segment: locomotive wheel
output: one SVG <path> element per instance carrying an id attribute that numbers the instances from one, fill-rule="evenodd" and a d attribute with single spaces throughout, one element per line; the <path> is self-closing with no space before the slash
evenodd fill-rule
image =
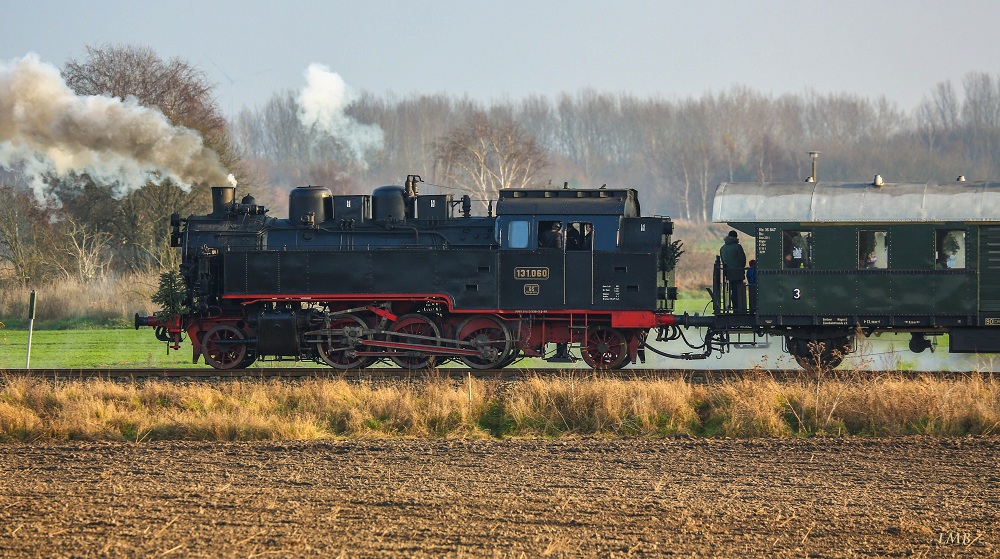
<path id="1" fill-rule="evenodd" d="M 841 337 L 822 340 L 810 340 L 802 338 L 796 338 L 788 337 L 786 343 L 789 351 L 796 361 L 804 370 L 812 372 L 822 372 L 833 369 L 840 365 L 844 358 L 850 351 L 850 339 L 846 337 Z"/>
<path id="2" fill-rule="evenodd" d="M 400 317 L 391 327 L 387 337 L 389 341 L 404 343 L 427 345 L 440 345 L 440 331 L 438 327 L 431 319 L 419 314 L 408 314 Z M 435 363 L 435 356 L 425 354 L 416 350 L 398 350 L 392 349 L 388 355 L 392 361 L 402 368 L 411 370 L 428 368 Z M 396 336 L 395 334 L 410 334 L 434 338 L 434 340 L 427 340 Z"/>
<path id="3" fill-rule="evenodd" d="M 588 329 L 586 340 L 581 348 L 581 353 L 585 362 L 593 369 L 600 370 L 619 369 L 626 365 L 628 358 L 628 348 L 625 336 L 618 330 L 602 326 Z"/>
<path id="4" fill-rule="evenodd" d="M 245 363 L 248 352 L 244 334 L 241 330 L 232 325 L 226 324 L 219 324 L 208 331 L 202 341 L 202 354 L 207 364 L 217 369 L 232 369 L 245 367 L 250 363 Z"/>
<path id="5" fill-rule="evenodd" d="M 497 368 L 501 369 L 511 365 L 521 357 L 521 353 L 519 349 L 515 347 L 510 352 L 508 356 L 504 361 L 497 365 Z"/>
<path id="6" fill-rule="evenodd" d="M 248 350 L 245 356 L 241 362 L 234 368 L 238 369 L 244 369 L 255 363 L 258 357 L 255 351 Z"/>
<path id="7" fill-rule="evenodd" d="M 324 336 L 322 340 L 316 343 L 316 350 L 323 362 L 334 369 L 343 370 L 363 368 L 371 364 L 372 359 L 356 355 L 352 357 L 349 353 L 355 347 L 349 347 L 350 342 L 345 334 L 341 334 L 328 337 Z M 346 328 L 355 328 L 368 329 L 367 325 L 361 318 L 349 315 L 332 318 L 330 325 L 330 330 L 342 330 Z"/>
<path id="8" fill-rule="evenodd" d="M 501 321 L 492 316 L 482 315 L 469 318 L 462 322 L 458 329 L 458 337 L 460 341 L 472 343 L 481 353 L 477 355 L 466 355 L 461 357 L 461 361 L 471 368 L 480 369 L 502 368 L 505 362 L 510 358 L 513 345 L 509 328 Z"/>

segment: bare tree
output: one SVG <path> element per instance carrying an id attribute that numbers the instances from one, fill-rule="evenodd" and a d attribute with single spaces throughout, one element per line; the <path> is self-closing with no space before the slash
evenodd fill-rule
<path id="1" fill-rule="evenodd" d="M 20 192 L 9 186 L 0 186 L 0 196 L 4 201 L 0 206 L 0 264 L 4 264 L 7 269 L 0 279 L 19 285 L 23 285 L 32 282 L 40 283 L 52 278 L 54 268 L 48 263 L 50 250 L 49 221 L 44 210 L 36 206 L 32 197 L 26 192 Z"/>
<path id="2" fill-rule="evenodd" d="M 104 95 L 124 100 L 131 96 L 144 106 L 157 107 L 173 124 L 197 130 L 205 136 L 206 143 L 222 155 L 219 143 L 226 142 L 227 124 L 218 107 L 213 95 L 214 87 L 203 72 L 182 59 L 176 58 L 164 62 L 150 47 L 132 45 L 86 46 L 83 60 L 69 59 L 62 71 L 67 84 L 79 95 Z"/>
<path id="3" fill-rule="evenodd" d="M 508 188 L 523 188 L 533 185 L 539 172 L 549 164 L 546 152 L 533 136 L 528 135 L 519 123 L 508 117 L 499 117 L 492 119 L 482 112 L 473 113 L 465 125 L 452 130 L 436 143 L 435 176 L 436 180 L 467 188 L 474 193 L 473 198 L 483 201 L 496 199 L 498 190 Z"/>
<path id="4" fill-rule="evenodd" d="M 946 141 L 949 134 L 954 134 L 959 131 L 960 123 L 961 104 L 958 100 L 951 82 L 940 82 L 935 87 L 929 99 L 925 99 L 918 108 L 916 116 L 918 129 L 927 146 L 928 152 L 932 153 L 937 147 L 939 142 Z"/>
<path id="5" fill-rule="evenodd" d="M 164 60 L 148 47 L 129 45 L 85 46 L 85 56 L 80 59 L 70 59 L 62 70 L 66 82 L 77 94 L 110 96 L 124 100 L 134 98 L 140 105 L 158 108 L 171 122 L 200 132 L 207 147 L 218 153 L 223 164 L 233 172 L 245 187 L 248 182 L 242 170 L 240 154 L 230 141 L 227 122 L 220 111 L 213 94 L 214 86 L 200 69 L 179 58 Z M 97 195 L 89 196 L 87 204 L 66 204 L 66 211 L 71 221 L 89 232 L 110 231 L 116 236 L 120 265 L 129 270 L 156 269 L 169 249 L 166 245 L 168 220 L 171 213 L 206 209 L 208 202 L 208 185 L 197 185 L 187 190 L 168 182 L 150 184 L 120 200 L 115 197 L 114 185 L 96 185 Z M 82 191 L 91 178 L 85 176 L 67 179 Z M 139 209 L 132 204 L 139 199 L 144 205 Z M 101 207 L 103 211 L 89 212 L 95 206 Z"/>
<path id="6" fill-rule="evenodd" d="M 966 75 L 963 80 L 965 99 L 961 111 L 966 137 L 966 152 L 975 160 L 988 160 L 995 163 L 1000 156 L 996 156 L 996 149 L 1000 143 L 1000 80 L 995 80 L 991 75 L 980 72 L 974 72 Z"/>
<path id="7" fill-rule="evenodd" d="M 66 258 L 64 262 L 57 263 L 67 278 L 74 278 L 84 283 L 104 279 L 110 270 L 112 257 L 109 244 L 113 237 L 110 233 L 102 231 L 96 231 L 85 225 L 67 217 L 61 228 L 59 248 Z"/>

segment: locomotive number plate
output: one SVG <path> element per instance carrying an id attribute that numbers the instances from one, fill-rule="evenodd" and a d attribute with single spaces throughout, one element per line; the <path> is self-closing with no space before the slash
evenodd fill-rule
<path id="1" fill-rule="evenodd" d="M 514 278 L 520 280 L 545 280 L 549 279 L 550 272 L 548 267 L 516 267 L 514 270 Z"/>
<path id="2" fill-rule="evenodd" d="M 1000 318 L 986 318 L 984 324 L 987 326 L 1000 326 Z"/>
<path id="3" fill-rule="evenodd" d="M 540 294 L 540 284 L 531 283 L 529 284 L 524 284 L 524 295 L 532 296 L 536 296 Z"/>

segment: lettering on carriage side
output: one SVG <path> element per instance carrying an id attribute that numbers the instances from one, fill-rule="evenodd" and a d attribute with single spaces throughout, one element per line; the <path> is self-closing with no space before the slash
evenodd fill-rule
<path id="1" fill-rule="evenodd" d="M 801 298 L 801 290 L 795 287 L 792 291 L 792 297 L 797 300 Z"/>
<path id="2" fill-rule="evenodd" d="M 763 227 L 758 229 L 758 234 L 756 244 L 756 253 L 758 257 L 765 254 L 768 242 L 770 241 L 774 232 L 776 232 L 776 228 L 772 227 Z"/>
<path id="3" fill-rule="evenodd" d="M 550 272 L 548 267 L 516 267 L 514 270 L 514 278 L 520 280 L 548 280 L 550 276 Z"/>
<path id="4" fill-rule="evenodd" d="M 524 284 L 524 295 L 531 296 L 536 296 L 540 294 L 540 285 L 535 283 L 531 283 L 527 284 Z"/>

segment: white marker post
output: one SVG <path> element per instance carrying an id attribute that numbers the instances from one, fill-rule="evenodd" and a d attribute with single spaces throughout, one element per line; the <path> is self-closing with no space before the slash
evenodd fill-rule
<path id="1" fill-rule="evenodd" d="M 29 326 L 27 346 L 26 369 L 30 369 L 31 346 L 32 342 L 33 326 L 33 322 L 35 317 L 36 299 L 36 291 L 32 290 L 30 295 L 29 314 L 28 321 L 29 319 Z"/>

